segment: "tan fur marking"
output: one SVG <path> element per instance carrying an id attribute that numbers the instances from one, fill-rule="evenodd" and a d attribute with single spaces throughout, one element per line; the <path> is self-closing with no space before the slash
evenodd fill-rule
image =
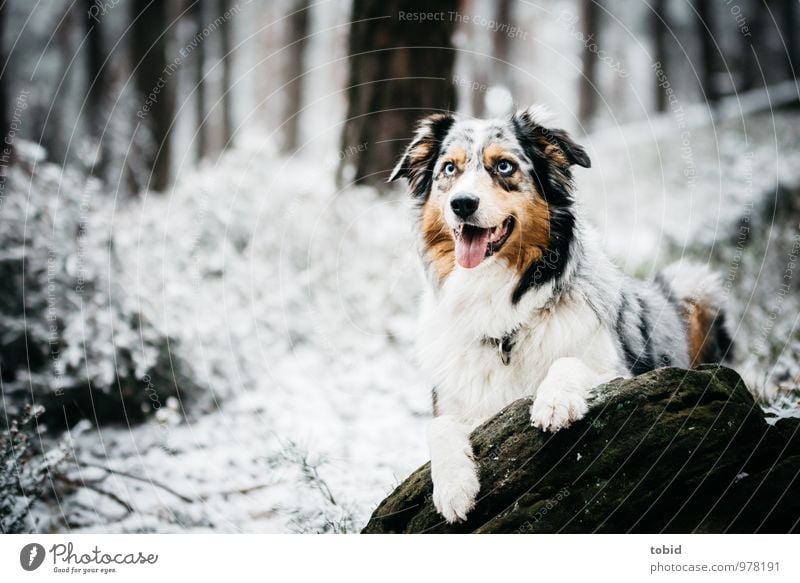
<path id="1" fill-rule="evenodd" d="M 441 206 L 432 196 L 424 206 L 422 218 L 422 233 L 425 244 L 425 252 L 426 258 L 437 274 L 440 282 L 443 282 L 455 267 L 455 243 L 451 231 L 444 218 Z"/>
<path id="2" fill-rule="evenodd" d="M 467 157 L 467 152 L 463 148 L 456 146 L 452 147 L 444 154 L 443 158 L 444 160 L 453 162 L 458 168 L 462 169 L 466 165 Z"/>
<path id="3" fill-rule="evenodd" d="M 498 144 L 491 144 L 485 148 L 483 154 L 483 161 L 485 166 L 492 166 L 503 159 L 511 160 L 511 161 L 515 160 L 514 156 Z"/>
<path id="4" fill-rule="evenodd" d="M 467 160 L 467 153 L 463 148 L 457 147 L 453 147 L 442 157 L 444 162 L 451 162 L 456 165 L 459 171 L 463 171 Z M 435 190 L 443 192 L 449 191 L 458 176 L 458 171 L 455 176 L 445 176 L 441 174 L 438 177 Z"/>
<path id="5" fill-rule="evenodd" d="M 692 367 L 696 366 L 705 362 L 704 356 L 707 352 L 707 345 L 712 341 L 711 334 L 712 319 L 709 314 L 709 310 L 701 304 L 692 300 L 687 300 L 684 305 L 684 313 L 687 324 L 688 336 L 689 354 Z"/>
<path id="6" fill-rule="evenodd" d="M 550 241 L 550 213 L 548 204 L 538 195 L 533 196 L 529 193 L 507 193 L 498 187 L 494 187 L 502 194 L 513 199 L 509 214 L 513 216 L 516 222 L 513 232 L 496 256 L 497 258 L 506 260 L 521 276 L 530 265 L 541 258 Z"/>
<path id="7" fill-rule="evenodd" d="M 518 166 L 519 162 L 516 157 L 501 146 L 497 144 L 490 144 L 483 152 L 483 163 L 485 167 L 489 168 L 493 167 L 502 160 L 506 160 Z M 518 168 L 512 175 L 501 179 L 506 185 L 517 190 L 521 190 L 525 182 L 525 178 Z"/>
<path id="8" fill-rule="evenodd" d="M 431 152 L 431 143 L 427 141 L 421 141 L 418 145 L 414 147 L 410 154 L 413 161 L 416 162 L 424 161 L 428 157 Z"/>
<path id="9" fill-rule="evenodd" d="M 552 162 L 558 166 L 568 166 L 568 161 L 565 156 L 561 148 L 555 145 L 549 143 L 544 149 L 544 153 Z"/>

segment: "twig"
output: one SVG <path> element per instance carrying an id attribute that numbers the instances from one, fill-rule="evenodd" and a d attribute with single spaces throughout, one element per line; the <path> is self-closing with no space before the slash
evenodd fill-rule
<path id="1" fill-rule="evenodd" d="M 133 507 L 127 502 L 112 492 L 102 489 L 95 485 L 95 482 L 89 482 L 70 479 L 63 476 L 59 476 L 58 480 L 70 486 L 77 488 L 84 487 L 110 498 L 125 509 L 126 509 L 128 515 L 134 512 Z"/>
<path id="2" fill-rule="evenodd" d="M 120 470 L 116 470 L 103 465 L 86 462 L 79 462 L 79 464 L 85 467 L 89 467 L 103 470 L 109 473 L 118 475 L 150 484 L 158 487 L 164 490 L 187 503 L 194 503 L 196 500 L 183 495 L 166 485 L 153 479 L 143 477 Z"/>
<path id="3" fill-rule="evenodd" d="M 317 469 L 321 462 L 315 464 L 310 462 L 308 453 L 300 450 L 297 444 L 291 440 L 285 442 L 278 437 L 287 452 L 282 452 L 282 457 L 290 462 L 299 463 L 301 471 L 304 475 L 321 494 L 334 506 L 338 505 L 329 487 L 323 478 L 319 474 Z"/>
<path id="4" fill-rule="evenodd" d="M 205 501 L 214 496 L 222 496 L 234 494 L 247 494 L 254 491 L 270 487 L 274 485 L 274 483 L 268 483 L 264 484 L 259 484 L 238 489 L 223 491 L 213 492 L 201 495 L 198 499 Z"/>
<path id="5" fill-rule="evenodd" d="M 132 506 L 124 500 L 115 494 L 109 491 L 104 490 L 92 484 L 85 484 L 85 487 L 102 495 L 107 496 L 126 509 L 128 515 L 134 512 L 134 510 Z"/>
<path id="6" fill-rule="evenodd" d="M 323 495 L 329 500 L 332 505 L 336 506 L 338 505 L 329 487 L 324 479 L 319 474 L 316 465 L 310 463 L 304 455 L 301 461 L 305 474 L 310 477 L 312 482 Z"/>

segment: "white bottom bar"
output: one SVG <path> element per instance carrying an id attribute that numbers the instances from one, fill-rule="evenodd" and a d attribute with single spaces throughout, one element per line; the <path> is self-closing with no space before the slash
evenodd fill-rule
<path id="1" fill-rule="evenodd" d="M 0 537 L 0 581 L 56 581 L 96 579 L 115 582 L 202 581 L 340 581 L 426 583 L 439 578 L 443 581 L 559 581 L 595 580 L 631 581 L 800 581 L 797 554 L 799 538 L 785 535 L 550 535 L 523 536 L 507 535 L 412 535 L 390 536 L 254 535 L 9 535 Z M 46 552 L 39 568 L 27 572 L 20 562 L 31 561 L 29 543 L 39 543 Z M 20 557 L 25 546 L 27 555 Z"/>

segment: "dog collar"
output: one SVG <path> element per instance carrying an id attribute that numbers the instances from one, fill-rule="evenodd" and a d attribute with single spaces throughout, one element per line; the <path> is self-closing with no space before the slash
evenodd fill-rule
<path id="1" fill-rule="evenodd" d="M 497 348 L 500 359 L 504 366 L 510 364 L 510 355 L 511 351 L 514 346 L 518 329 L 515 329 L 500 338 L 488 337 L 484 337 L 483 342 L 493 345 Z"/>

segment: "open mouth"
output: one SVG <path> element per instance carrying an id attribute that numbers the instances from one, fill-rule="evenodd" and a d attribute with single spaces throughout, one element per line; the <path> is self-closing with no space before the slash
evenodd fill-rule
<path id="1" fill-rule="evenodd" d="M 462 224 L 454 230 L 456 253 L 456 259 L 459 265 L 467 269 L 477 267 L 486 258 L 491 256 L 500 250 L 503 245 L 508 239 L 514 227 L 514 221 L 512 217 L 508 217 L 500 225 L 490 228 L 484 228 L 467 224 Z"/>

